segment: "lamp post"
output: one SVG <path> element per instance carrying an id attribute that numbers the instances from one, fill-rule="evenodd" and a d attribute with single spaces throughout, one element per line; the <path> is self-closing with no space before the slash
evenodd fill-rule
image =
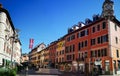
<path id="1" fill-rule="evenodd" d="M 13 59 L 14 45 L 14 42 L 17 42 L 17 35 L 13 34 L 14 35 L 8 38 L 12 38 L 12 45 L 11 58 L 11 66 L 13 69 L 13 61 L 12 63 Z"/>

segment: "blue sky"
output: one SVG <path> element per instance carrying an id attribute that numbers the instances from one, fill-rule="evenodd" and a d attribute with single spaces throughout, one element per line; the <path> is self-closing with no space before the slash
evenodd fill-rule
<path id="1" fill-rule="evenodd" d="M 66 34 L 67 34 L 67 29 L 80 21 L 83 21 L 83 23 L 85 19 L 88 18 L 92 19 L 92 16 L 95 14 L 101 14 L 102 10 L 102 5 L 104 1 L 105 0 L 0 0 L 0 3 L 2 3 L 4 8 L 8 10 L 12 19 L 14 26 L 20 30 L 20 38 L 22 45 L 22 51 L 23 53 L 27 53 L 30 51 L 29 46 L 29 39 L 32 38 L 34 39 L 34 46 L 35 46 L 43 42 L 47 45 L 48 44 L 53 41 L 54 41 L 63 36 Z M 119 6 L 120 4 L 120 0 L 114 0 L 114 5 L 115 15 L 118 20 L 120 20 L 120 10 Z"/>

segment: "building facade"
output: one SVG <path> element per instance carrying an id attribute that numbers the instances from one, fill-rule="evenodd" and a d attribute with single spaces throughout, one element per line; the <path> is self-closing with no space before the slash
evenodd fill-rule
<path id="1" fill-rule="evenodd" d="M 102 14 L 100 15 L 94 15 L 92 19 L 86 19 L 85 22 L 80 22 L 72 27 L 68 29 L 68 33 L 60 39 L 59 39 L 49 46 L 46 47 L 44 51 L 45 65 L 49 65 L 50 64 L 49 61 L 54 61 L 54 57 L 55 59 L 55 67 L 61 70 L 71 72 L 71 71 L 78 72 L 76 71 L 90 73 L 94 70 L 98 72 L 98 73 L 109 74 L 118 74 L 120 71 L 120 34 L 119 36 L 120 30 L 120 21 L 116 19 L 116 18 L 114 15 L 114 2 L 110 0 L 105 0 L 102 7 Z M 53 56 L 54 54 L 55 51 L 55 57 Z"/>
<path id="2" fill-rule="evenodd" d="M 43 43 L 42 43 L 38 45 L 29 52 L 29 59 L 30 57 L 29 61 L 31 64 L 31 66 L 36 67 L 37 67 L 37 68 L 41 66 L 41 64 L 40 66 L 41 62 L 40 59 L 41 61 L 40 57 L 43 58 L 44 57 L 40 56 L 44 53 L 41 51 L 46 48 L 46 45 Z M 42 60 L 43 60 L 44 59 L 42 59 Z M 41 54 L 41 53 L 42 53 L 42 54 Z"/>
<path id="3" fill-rule="evenodd" d="M 65 69 L 65 62 L 64 64 L 65 60 L 65 42 L 64 37 L 59 39 L 58 40 L 56 46 L 56 57 L 55 58 L 56 60 L 55 65 L 56 63 L 56 68 L 60 69 L 60 71 L 64 71 Z"/>
<path id="4" fill-rule="evenodd" d="M 21 47 L 21 43 L 19 39 L 18 38 L 18 34 L 16 30 L 15 29 L 9 14 L 7 10 L 1 7 L 3 6 L 0 4 L 0 66 L 9 66 L 11 62 L 14 63 L 12 62 L 16 63 L 15 62 L 19 64 L 20 64 L 21 52 L 22 52 Z"/>

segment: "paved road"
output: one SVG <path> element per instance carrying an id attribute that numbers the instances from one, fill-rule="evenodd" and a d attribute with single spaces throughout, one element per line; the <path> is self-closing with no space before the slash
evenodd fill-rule
<path id="1" fill-rule="evenodd" d="M 53 73 L 55 74 L 52 73 L 53 74 L 50 73 L 45 73 L 47 72 L 43 73 L 42 71 L 42 73 L 37 71 L 37 72 L 34 70 L 27 70 L 29 71 L 22 70 L 20 73 L 19 72 L 17 76 L 85 76 L 83 74 L 75 73 L 62 72 L 57 74 L 58 73 Z"/>

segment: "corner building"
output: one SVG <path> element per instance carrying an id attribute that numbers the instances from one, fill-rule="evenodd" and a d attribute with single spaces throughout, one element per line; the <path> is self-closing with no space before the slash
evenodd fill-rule
<path id="1" fill-rule="evenodd" d="M 120 34 L 119 36 L 120 30 L 120 22 L 114 17 L 113 2 L 114 1 L 109 0 L 105 0 L 105 1 L 102 8 L 103 8 L 101 16 L 97 15 L 95 15 L 93 16 L 93 20 L 87 19 L 86 19 L 85 23 L 80 22 L 78 25 L 74 25 L 72 28 L 68 29 L 68 33 L 65 37 L 65 52 L 66 58 L 65 58 L 66 63 L 66 67 L 67 71 L 73 71 L 88 72 L 92 72 L 94 68 L 95 69 L 100 73 L 102 73 L 103 70 L 104 72 L 104 74 L 115 74 L 119 73 L 120 57 L 119 58 L 120 52 L 120 47 L 119 49 L 120 43 Z"/>

